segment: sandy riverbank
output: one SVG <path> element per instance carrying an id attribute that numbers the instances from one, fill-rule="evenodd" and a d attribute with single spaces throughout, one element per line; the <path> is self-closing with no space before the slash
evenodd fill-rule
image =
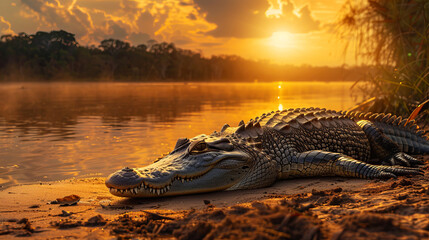
<path id="1" fill-rule="evenodd" d="M 106 189 L 103 178 L 77 179 L 55 182 L 14 186 L 0 192 L 0 238 L 29 237 L 43 239 L 76 238 L 147 237 L 195 239 L 204 236 L 208 238 L 250 238 L 263 237 L 270 239 L 303 237 L 310 240 L 316 236 L 323 239 L 348 239 L 352 238 L 377 239 L 407 237 L 407 239 L 429 238 L 429 172 L 426 164 L 424 176 L 404 177 L 385 181 L 338 178 L 319 178 L 287 180 L 278 182 L 269 188 L 241 191 L 232 191 L 195 195 L 153 199 L 124 199 L 113 196 Z M 62 206 L 50 203 L 57 198 L 73 194 L 80 196 L 80 201 L 75 206 Z M 429 155 L 424 160 L 429 164 Z"/>

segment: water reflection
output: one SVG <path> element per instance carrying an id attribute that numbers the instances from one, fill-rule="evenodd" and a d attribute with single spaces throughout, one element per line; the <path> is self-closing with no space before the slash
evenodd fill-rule
<path id="1" fill-rule="evenodd" d="M 333 109 L 346 109 L 357 101 L 349 96 L 351 83 L 320 83 L 314 82 L 300 83 L 285 83 L 255 84 L 198 83 L 193 84 L 175 83 L 152 84 L 130 83 L 33 83 L 0 85 L 0 185 L 6 185 L 16 182 L 26 182 L 63 179 L 88 174 L 106 174 L 125 165 L 132 167 L 148 164 L 161 154 L 170 150 L 178 137 L 190 137 L 202 133 L 209 133 L 220 128 L 225 122 L 235 126 L 241 119 L 247 120 L 265 112 L 282 108 L 307 107 L 327 107 Z"/>

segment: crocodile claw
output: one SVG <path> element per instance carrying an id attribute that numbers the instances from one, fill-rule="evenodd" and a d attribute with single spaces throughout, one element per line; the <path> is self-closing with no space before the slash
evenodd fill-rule
<path id="1" fill-rule="evenodd" d="M 391 166 L 398 165 L 407 167 L 419 165 L 423 165 L 423 162 L 409 155 L 402 152 L 399 152 L 395 154 L 390 158 L 382 163 L 384 165 L 393 165 Z"/>
<path id="2" fill-rule="evenodd" d="M 389 178 L 393 177 L 396 178 L 397 176 L 412 175 L 424 175 L 424 171 L 419 168 L 408 167 L 398 166 L 378 166 L 379 171 L 380 170 L 378 178 Z"/>

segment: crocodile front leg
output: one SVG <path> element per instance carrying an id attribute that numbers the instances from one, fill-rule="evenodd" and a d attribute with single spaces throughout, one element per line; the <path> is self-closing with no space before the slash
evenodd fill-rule
<path id="1" fill-rule="evenodd" d="M 313 176 L 332 176 L 353 177 L 369 179 L 380 178 L 378 179 L 393 178 L 402 175 L 413 175 L 422 174 L 422 171 L 417 168 L 404 167 L 400 166 L 382 166 L 369 164 L 352 158 L 343 154 L 317 150 L 313 150 L 301 153 L 298 153 L 290 159 L 289 163 L 283 166 L 282 167 L 280 178 L 310 177 Z"/>

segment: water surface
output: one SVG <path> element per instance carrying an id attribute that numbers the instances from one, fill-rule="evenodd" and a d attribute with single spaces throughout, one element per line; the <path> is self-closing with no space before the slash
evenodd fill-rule
<path id="1" fill-rule="evenodd" d="M 106 176 L 112 172 L 125 166 L 136 167 L 147 165 L 162 154 L 172 150 L 177 139 L 181 137 L 191 137 L 203 133 L 210 134 L 215 130 L 219 131 L 225 123 L 236 126 L 242 118 L 245 122 L 265 112 L 280 109 L 303 107 L 322 107 L 338 110 L 347 109 L 363 99 L 352 97 L 350 88 L 353 83 L 347 82 L 324 83 L 318 82 L 285 82 L 281 83 L 114 83 L 25 83 L 0 85 L 0 185 L 7 186 L 12 184 L 65 179 L 73 177 Z"/>

